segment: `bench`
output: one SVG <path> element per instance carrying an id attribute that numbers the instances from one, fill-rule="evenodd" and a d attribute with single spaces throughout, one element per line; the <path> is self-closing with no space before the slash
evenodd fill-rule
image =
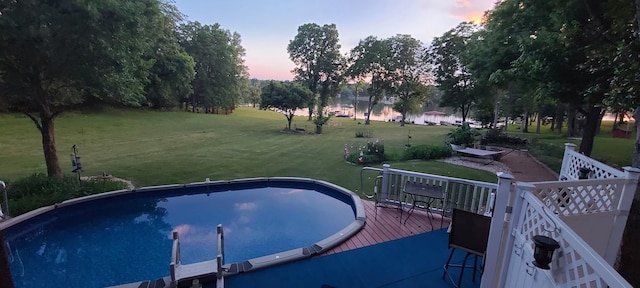
<path id="1" fill-rule="evenodd" d="M 469 148 L 463 148 L 465 149 L 461 149 L 453 150 L 459 154 L 461 154 L 473 157 L 482 158 L 491 158 L 491 162 L 485 163 L 486 166 L 494 161 L 499 161 L 502 156 L 502 155 L 505 151 L 500 150 L 500 151 L 485 150 L 481 149 Z"/>

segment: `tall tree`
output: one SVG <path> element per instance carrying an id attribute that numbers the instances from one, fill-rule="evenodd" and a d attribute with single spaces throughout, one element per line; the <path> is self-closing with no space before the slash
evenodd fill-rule
<path id="1" fill-rule="evenodd" d="M 287 117 L 287 128 L 291 131 L 291 124 L 296 110 L 306 107 L 308 100 L 314 96 L 308 88 L 298 83 L 290 82 L 270 81 L 268 85 L 262 90 L 260 108 L 263 109 L 274 109 Z"/>
<path id="2" fill-rule="evenodd" d="M 241 44 L 240 35 L 221 28 L 219 24 L 203 25 L 198 22 L 189 22 L 180 26 L 179 37 L 181 44 L 185 49 L 195 60 L 196 75 L 193 81 L 193 92 L 191 99 L 192 111 L 196 111 L 197 107 L 201 105 L 207 113 L 228 113 L 234 110 L 238 100 L 242 93 L 242 87 L 247 75 L 243 59 L 245 51 Z"/>
<path id="3" fill-rule="evenodd" d="M 369 98 L 364 125 L 369 125 L 371 112 L 374 106 L 383 98 L 385 90 L 389 89 L 391 81 L 389 70 L 390 70 L 390 54 L 391 52 L 390 41 L 386 40 L 381 40 L 373 36 L 370 36 L 360 41 L 358 45 L 351 50 L 350 55 L 350 59 L 351 64 L 347 72 L 350 77 L 358 79 L 365 78 L 370 78 L 371 84 L 368 89 Z"/>
<path id="4" fill-rule="evenodd" d="M 292 72 L 296 75 L 295 79 L 302 82 L 313 94 L 318 96 L 317 103 L 315 97 L 308 103 L 309 115 L 309 120 L 312 120 L 313 110 L 316 105 L 318 109 L 315 122 L 318 129 L 325 123 L 328 118 L 323 115 L 323 109 L 328 103 L 328 99 L 337 95 L 344 80 L 343 69 L 346 65 L 344 57 L 340 53 L 339 34 L 335 24 L 326 24 L 322 26 L 314 23 L 308 23 L 298 27 L 298 32 L 294 39 L 289 42 L 287 49 L 290 59 L 295 63 L 296 67 Z"/>
<path id="5" fill-rule="evenodd" d="M 158 0 L 126 1 L 122 0 L 104 1 L 48 1 L 23 0 L 19 1 L 5 1 L 0 4 L 0 69 L 2 78 L 0 96 L 8 102 L 10 111 L 25 113 L 32 121 L 42 135 L 42 144 L 48 176 L 62 178 L 56 149 L 54 119 L 65 111 L 80 107 L 102 103 L 138 106 L 145 102 L 144 91 L 152 61 L 143 59 L 142 55 L 148 54 L 151 43 L 155 43 L 159 33 L 155 25 L 161 14 Z"/>
<path id="6" fill-rule="evenodd" d="M 470 51 L 469 43 L 473 34 L 478 30 L 477 26 L 471 23 L 466 22 L 462 22 L 455 28 L 448 31 L 441 36 L 434 39 L 427 53 L 428 61 L 435 66 L 435 81 L 442 93 L 442 98 L 440 106 L 446 106 L 451 107 L 461 112 L 463 122 L 465 122 L 468 116 L 472 106 L 482 93 L 478 93 L 482 88 L 478 81 L 467 66 L 468 61 L 466 53 Z"/>
<path id="7" fill-rule="evenodd" d="M 195 76 L 195 72 L 194 68 L 195 64 L 193 59 L 178 42 L 177 35 L 177 23 L 182 21 L 182 16 L 175 6 L 167 2 L 161 2 L 161 9 L 164 17 L 159 17 L 156 24 L 160 31 L 160 36 L 154 44 L 147 58 L 153 62 L 149 79 L 149 83 L 145 88 L 148 105 L 154 109 L 169 108 L 175 107 L 186 99 L 192 92 L 192 88 L 191 83 Z"/>
<path id="8" fill-rule="evenodd" d="M 404 126 L 409 108 L 412 102 L 417 102 L 422 103 L 427 96 L 425 84 L 429 81 L 429 68 L 423 54 L 424 50 L 419 40 L 414 38 L 409 35 L 403 35 L 399 34 L 388 39 L 390 50 L 390 59 L 388 67 L 389 77 L 389 89 L 391 93 L 398 96 L 400 102 L 404 102 L 398 107 L 401 107 L 401 126 Z"/>

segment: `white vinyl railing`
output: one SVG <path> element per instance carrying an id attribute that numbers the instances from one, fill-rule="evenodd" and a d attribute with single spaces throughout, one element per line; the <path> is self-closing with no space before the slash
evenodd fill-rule
<path id="1" fill-rule="evenodd" d="M 455 208 L 482 214 L 486 212 L 490 212 L 492 206 L 491 201 L 497 190 L 497 184 L 430 174 L 416 172 L 397 169 L 392 169 L 390 165 L 386 164 L 382 168 L 364 167 L 361 172 L 361 191 L 370 198 L 377 197 L 379 202 L 391 202 L 396 204 L 401 203 L 406 204 L 402 190 L 406 181 L 442 186 L 445 193 L 445 198 L 444 203 L 433 203 L 431 212 L 442 213 L 446 216 Z M 365 172 L 370 175 L 365 179 Z M 376 177 L 370 176 L 372 171 Z"/>
<path id="2" fill-rule="evenodd" d="M 512 221 L 507 231 L 511 231 L 510 239 L 506 242 L 507 248 L 505 270 L 502 287 L 586 287 L 601 288 L 610 287 L 631 288 L 632 286 L 621 276 L 589 245 L 531 192 L 537 188 L 532 183 L 518 183 L 516 191 L 516 201 Z M 560 247 L 554 254 L 550 270 L 543 270 L 536 267 L 532 264 L 533 259 L 534 245 L 532 240 L 535 235 L 544 235 L 552 238 L 559 243 Z"/>

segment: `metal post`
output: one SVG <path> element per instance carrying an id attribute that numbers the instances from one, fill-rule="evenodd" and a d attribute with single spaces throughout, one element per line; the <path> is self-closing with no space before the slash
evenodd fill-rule
<path id="1" fill-rule="evenodd" d="M 503 247 L 502 243 L 503 235 L 507 232 L 505 219 L 507 214 L 507 208 L 514 178 L 511 174 L 500 172 L 496 174 L 498 175 L 498 187 L 497 192 L 491 225 L 485 259 L 485 267 L 492 267 L 492 269 L 488 269 L 483 273 L 481 283 L 481 288 L 498 287 L 500 280 L 499 276 L 501 272 L 498 268 L 504 260 L 501 256 L 508 247 Z"/>
<path id="2" fill-rule="evenodd" d="M 381 194 L 380 201 L 385 201 L 389 199 L 389 189 L 390 171 L 389 171 L 391 167 L 389 164 L 383 164 L 383 173 Z"/>

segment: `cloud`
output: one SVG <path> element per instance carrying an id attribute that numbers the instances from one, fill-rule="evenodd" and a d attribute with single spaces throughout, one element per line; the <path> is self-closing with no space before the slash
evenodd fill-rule
<path id="1" fill-rule="evenodd" d="M 236 210 L 245 211 L 251 210 L 255 209 L 257 205 L 253 202 L 246 202 L 242 203 L 234 203 Z"/>
<path id="2" fill-rule="evenodd" d="M 454 5 L 450 9 L 450 17 L 460 20 L 474 22 L 478 24 L 481 22 L 484 12 L 494 7 L 494 0 L 456 0 Z"/>
<path id="3" fill-rule="evenodd" d="M 291 195 L 300 193 L 306 191 L 302 189 L 291 189 L 291 190 L 280 192 L 279 195 Z"/>

